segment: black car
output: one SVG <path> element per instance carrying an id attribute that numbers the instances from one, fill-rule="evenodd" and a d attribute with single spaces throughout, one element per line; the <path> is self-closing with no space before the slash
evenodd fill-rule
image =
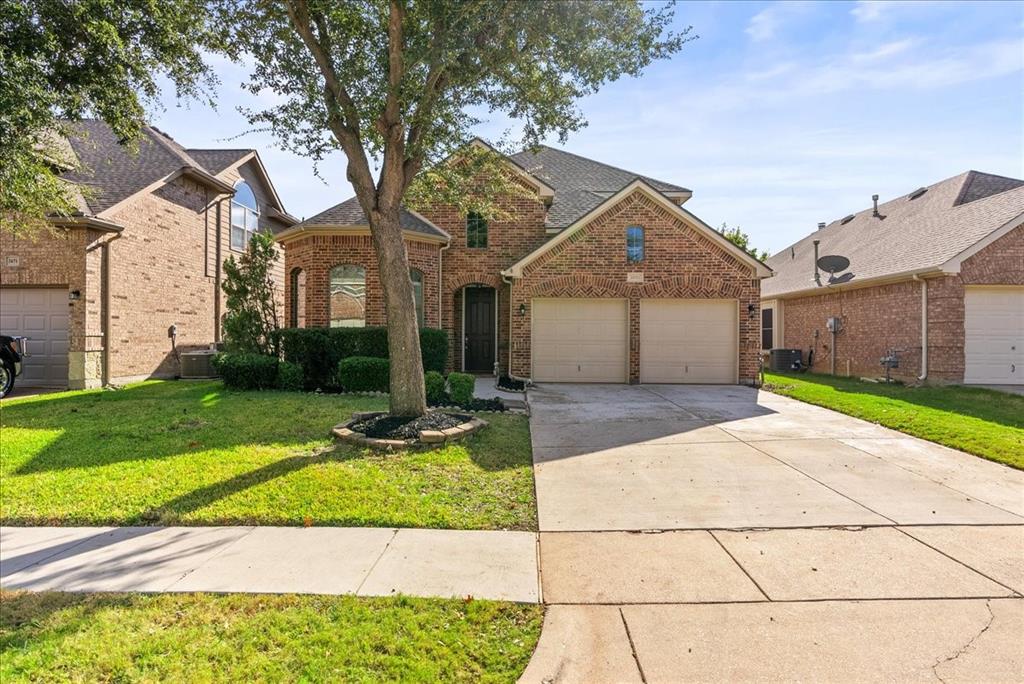
<path id="1" fill-rule="evenodd" d="M 23 365 L 22 360 L 26 356 L 25 345 L 26 338 L 0 335 L 0 398 L 7 396 L 13 390 L 15 378 L 21 374 Z"/>

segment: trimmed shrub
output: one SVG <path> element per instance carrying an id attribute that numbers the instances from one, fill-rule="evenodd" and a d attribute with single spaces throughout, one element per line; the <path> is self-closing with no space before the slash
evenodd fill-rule
<path id="1" fill-rule="evenodd" d="M 338 382 L 345 391 L 365 392 L 373 391 L 384 392 L 389 391 L 390 362 L 385 358 L 381 358 L 358 356 L 352 356 L 341 360 L 338 364 L 337 375 Z"/>
<path id="2" fill-rule="evenodd" d="M 420 339 L 421 353 L 424 370 L 443 373 L 447 362 L 449 346 L 447 331 L 441 329 L 423 328 L 420 332 Z"/>
<path id="3" fill-rule="evenodd" d="M 428 404 L 433 406 L 444 404 L 447 398 L 446 391 L 446 381 L 442 374 L 433 370 L 428 370 L 425 374 L 425 379 L 426 399 Z"/>
<path id="4" fill-rule="evenodd" d="M 342 359 L 354 356 L 388 358 L 387 333 L 386 327 L 366 327 L 362 328 L 292 328 L 280 330 L 278 334 L 283 350 L 285 360 L 303 367 L 306 389 L 339 389 L 336 375 L 338 364 Z M 425 328 L 420 331 L 420 340 L 424 369 L 443 372 L 448 357 L 448 336 L 444 330 Z"/>
<path id="5" fill-rule="evenodd" d="M 458 405 L 469 405 L 473 400 L 474 396 L 475 376 L 464 373 L 454 372 L 449 374 L 448 378 L 451 400 Z"/>
<path id="6" fill-rule="evenodd" d="M 270 389 L 276 387 L 279 360 L 275 357 L 257 354 L 245 353 L 236 354 L 230 353 L 222 353 L 214 356 L 212 362 L 226 386 L 233 389 L 250 390 Z"/>
<path id="7" fill-rule="evenodd" d="M 299 365 L 283 361 L 278 364 L 277 386 L 280 390 L 298 392 L 304 389 L 305 380 L 303 369 Z"/>

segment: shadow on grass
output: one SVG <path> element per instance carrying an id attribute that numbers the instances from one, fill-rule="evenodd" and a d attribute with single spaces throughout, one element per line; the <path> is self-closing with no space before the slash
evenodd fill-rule
<path id="1" fill-rule="evenodd" d="M 360 410 L 375 407 L 381 402 L 366 398 L 337 398 L 278 392 L 231 392 L 218 383 L 160 382 L 140 385 L 117 391 L 101 391 L 56 395 L 45 395 L 2 405 L 1 427 L 43 431 L 54 436 L 12 473 L 19 475 L 66 469 L 100 467 L 124 461 L 149 461 L 209 450 L 227 450 L 246 445 L 298 446 L 326 437 L 331 426 Z"/>
<path id="2" fill-rule="evenodd" d="M 787 374 L 775 373 L 782 381 L 774 384 L 784 387 L 788 379 L 832 389 L 854 401 L 859 396 L 876 397 L 970 417 L 1008 427 L 1024 430 L 1024 397 L 987 389 L 955 385 L 941 386 L 912 386 L 866 382 L 858 379 L 835 377 L 817 374 Z"/>

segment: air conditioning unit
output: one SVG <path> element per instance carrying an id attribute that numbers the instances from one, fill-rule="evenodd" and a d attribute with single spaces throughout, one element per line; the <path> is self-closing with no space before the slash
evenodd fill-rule
<path id="1" fill-rule="evenodd" d="M 798 349 L 787 349 L 778 348 L 770 350 L 769 366 L 772 371 L 789 371 L 793 369 L 794 363 L 802 363 L 802 350 Z"/>
<path id="2" fill-rule="evenodd" d="M 217 353 L 215 350 L 203 350 L 199 351 L 182 352 L 180 356 L 181 364 L 181 377 L 184 379 L 204 379 L 217 377 L 217 373 L 213 366 L 211 361 L 213 356 Z"/>

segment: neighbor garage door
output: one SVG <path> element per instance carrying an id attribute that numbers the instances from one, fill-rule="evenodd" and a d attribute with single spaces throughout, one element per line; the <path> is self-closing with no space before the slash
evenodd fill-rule
<path id="1" fill-rule="evenodd" d="M 987 384 L 1024 384 L 1024 287 L 968 287 L 965 291 L 965 375 L 964 382 Z"/>
<path id="2" fill-rule="evenodd" d="M 642 300 L 640 306 L 640 381 L 647 383 L 737 383 L 738 340 L 737 302 L 733 300 L 702 300 L 668 299 L 664 300 Z"/>
<path id="3" fill-rule="evenodd" d="M 533 379 L 537 381 L 568 382 L 627 382 L 628 321 L 627 301 L 618 299 L 577 299 L 565 298 L 551 299 L 541 298 L 532 301 L 532 335 Z"/>
<path id="4" fill-rule="evenodd" d="M 24 360 L 23 374 L 16 380 L 16 385 L 24 387 L 35 386 L 65 387 L 68 380 L 68 293 L 67 289 L 45 288 L 0 288 L 0 334 L 15 336 L 25 336 L 31 338 L 27 344 L 27 350 L 31 355 Z"/>

